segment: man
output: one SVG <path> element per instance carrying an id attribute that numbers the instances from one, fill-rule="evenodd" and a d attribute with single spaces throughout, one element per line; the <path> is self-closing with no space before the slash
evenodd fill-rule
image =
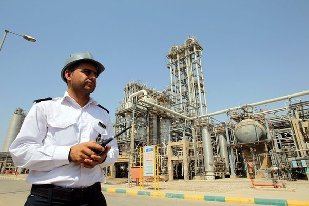
<path id="1" fill-rule="evenodd" d="M 61 72 L 61 77 L 67 84 L 67 90 L 63 97 L 36 100 L 25 119 L 25 120 L 19 133 L 11 145 L 10 150 L 15 166 L 24 168 L 28 168 L 30 172 L 27 177 L 27 181 L 32 184 L 31 192 L 25 204 L 30 206 L 35 205 L 41 206 L 50 205 L 64 205 L 73 206 L 77 205 L 102 206 L 106 205 L 106 201 L 101 191 L 101 186 L 100 182 L 104 181 L 103 167 L 113 164 L 118 157 L 119 152 L 116 140 L 114 139 L 105 146 L 102 146 L 96 142 L 96 139 L 104 140 L 113 136 L 113 128 L 107 110 L 89 96 L 96 89 L 96 80 L 100 74 L 105 68 L 101 63 L 93 59 L 93 57 L 89 52 L 72 54 L 67 60 L 64 67 Z"/>

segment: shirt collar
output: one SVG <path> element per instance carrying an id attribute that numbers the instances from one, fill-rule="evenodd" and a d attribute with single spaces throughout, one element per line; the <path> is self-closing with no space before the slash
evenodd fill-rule
<path id="1" fill-rule="evenodd" d="M 65 91 L 64 96 L 62 98 L 61 102 L 63 103 L 65 100 L 70 101 L 77 102 L 71 97 L 70 97 L 67 91 Z M 84 107 L 88 106 L 89 104 L 93 104 L 97 105 L 97 101 L 95 100 L 91 97 L 90 98 L 88 102 Z"/>

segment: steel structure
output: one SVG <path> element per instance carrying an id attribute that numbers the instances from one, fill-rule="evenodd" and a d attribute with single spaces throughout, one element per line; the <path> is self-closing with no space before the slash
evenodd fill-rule
<path id="1" fill-rule="evenodd" d="M 179 46 L 172 46 L 167 56 L 168 60 L 167 68 L 169 69 L 170 75 L 170 87 L 172 103 L 172 109 L 177 112 L 186 114 L 188 116 L 199 116 L 203 115 L 207 113 L 206 92 L 201 60 L 202 54 L 202 48 L 195 38 L 190 37 L 186 40 L 184 44 Z"/>
<path id="2" fill-rule="evenodd" d="M 172 46 L 167 55 L 170 84 L 166 90 L 160 91 L 150 88 L 139 82 L 130 82 L 125 86 L 123 103 L 116 110 L 115 134 L 131 124 L 132 129 L 118 138 L 121 155 L 119 160 L 111 170 L 111 175 L 115 177 L 128 177 L 131 182 L 130 174 L 131 168 L 140 165 L 139 148 L 146 145 L 159 145 L 159 170 L 161 178 L 168 180 L 177 179 L 207 179 L 224 178 L 229 176 L 248 177 L 276 177 L 290 179 L 306 175 L 308 152 L 308 102 L 303 100 L 309 92 L 305 91 L 264 101 L 248 104 L 211 113 L 207 113 L 206 91 L 201 60 L 203 49 L 195 38 L 189 37 L 183 45 Z M 282 108 L 264 111 L 259 108 L 260 105 L 266 105 L 283 101 L 288 105 Z M 216 115 L 226 114 L 226 121 L 216 121 Z M 292 102 L 297 98 L 301 99 L 298 103 Z M 253 168 L 249 172 L 248 163 Z"/>

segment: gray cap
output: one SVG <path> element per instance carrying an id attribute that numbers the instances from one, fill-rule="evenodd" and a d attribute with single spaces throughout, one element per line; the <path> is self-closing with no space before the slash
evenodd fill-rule
<path id="1" fill-rule="evenodd" d="M 94 64 L 97 68 L 98 75 L 104 71 L 105 69 L 103 65 L 99 62 L 95 60 L 90 52 L 80 52 L 82 53 L 77 53 L 71 54 L 69 58 L 66 60 L 65 65 L 62 70 L 61 72 L 61 76 L 64 81 L 66 82 L 65 75 L 64 76 L 65 70 L 67 70 L 72 65 L 78 62 L 90 62 Z"/>

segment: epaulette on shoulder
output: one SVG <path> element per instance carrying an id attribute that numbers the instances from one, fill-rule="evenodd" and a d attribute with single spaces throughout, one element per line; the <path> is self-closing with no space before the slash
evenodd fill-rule
<path id="1" fill-rule="evenodd" d="M 33 103 L 38 103 L 42 101 L 52 100 L 52 98 L 50 97 L 47 98 L 39 99 L 33 101 Z"/>
<path id="2" fill-rule="evenodd" d="M 97 106 L 103 109 L 108 113 L 109 113 L 109 110 L 102 106 L 103 105 L 98 104 Z"/>

